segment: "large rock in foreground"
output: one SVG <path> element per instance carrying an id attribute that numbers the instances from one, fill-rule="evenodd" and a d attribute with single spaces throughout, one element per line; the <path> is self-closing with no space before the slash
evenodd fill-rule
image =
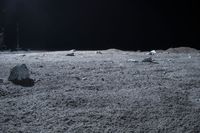
<path id="1" fill-rule="evenodd" d="M 23 65 L 18 65 L 11 69 L 10 75 L 8 79 L 10 81 L 14 83 L 15 84 L 27 87 L 33 86 L 34 84 L 34 80 L 30 78 L 30 75 L 29 70 L 25 64 L 21 64 Z"/>

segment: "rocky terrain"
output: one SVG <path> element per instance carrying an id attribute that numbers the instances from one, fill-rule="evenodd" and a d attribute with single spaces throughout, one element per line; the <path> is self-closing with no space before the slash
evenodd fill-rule
<path id="1" fill-rule="evenodd" d="M 177 49 L 170 49 L 166 51 L 160 51 L 153 55 L 149 55 L 148 52 L 138 52 L 124 51 L 112 49 L 98 52 L 94 51 L 73 51 L 74 55 L 68 51 L 46 52 L 33 51 L 31 52 L 0 52 L 0 133 L 96 133 L 200 133 L 200 52 L 196 50 L 183 48 Z M 34 86 L 27 87 L 14 84 L 8 80 L 9 75 L 12 68 L 20 64 L 26 64 L 30 72 L 30 76 L 35 82 Z M 153 61 L 142 61 L 150 57 Z"/>

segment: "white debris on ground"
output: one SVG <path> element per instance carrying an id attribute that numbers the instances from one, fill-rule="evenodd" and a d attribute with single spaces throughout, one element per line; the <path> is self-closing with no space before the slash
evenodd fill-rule
<path id="1" fill-rule="evenodd" d="M 87 77 L 83 77 L 82 80 L 87 80 Z"/>
<path id="2" fill-rule="evenodd" d="M 7 79 L 17 85 L 26 86 L 26 87 L 33 86 L 34 84 L 34 80 L 30 78 L 30 74 L 29 70 L 25 64 L 21 64 L 23 65 L 18 65 L 11 69 L 9 78 Z"/>
<path id="3" fill-rule="evenodd" d="M 128 62 L 133 62 L 135 63 L 140 62 L 134 59 L 128 59 Z"/>
<path id="4" fill-rule="evenodd" d="M 189 53 L 188 57 L 190 60 L 192 58 L 190 54 Z"/>

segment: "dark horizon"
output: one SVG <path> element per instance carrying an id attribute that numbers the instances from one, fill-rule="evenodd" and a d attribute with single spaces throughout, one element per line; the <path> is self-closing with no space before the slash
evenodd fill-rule
<path id="1" fill-rule="evenodd" d="M 86 1 L 74 0 L 67 1 L 39 0 L 30 1 L 22 0 L 7 0 L 0 4 L 1 11 L 0 22 L 0 26 L 5 29 L 5 41 L 9 48 L 10 47 L 16 46 L 16 25 L 19 24 L 19 35 L 21 47 L 26 48 L 39 49 L 56 50 L 77 49 L 84 50 L 116 48 L 126 50 L 139 50 L 166 49 L 172 47 L 187 46 L 199 49 L 198 45 L 200 41 L 198 36 L 199 32 L 199 23 L 198 19 L 199 15 L 199 6 L 198 1 L 171 1 L 173 0 L 163 1 L 153 0 L 155 1 L 141 0 L 134 1 L 126 0 L 112 0 L 108 1 L 104 0 L 84 0 Z"/>

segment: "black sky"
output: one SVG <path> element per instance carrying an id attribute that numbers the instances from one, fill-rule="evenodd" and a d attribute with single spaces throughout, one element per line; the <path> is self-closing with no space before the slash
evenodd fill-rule
<path id="1" fill-rule="evenodd" d="M 23 47 L 40 49 L 38 48 L 57 50 L 76 48 L 74 49 L 95 49 L 118 48 L 129 50 L 141 50 L 156 49 L 160 48 L 165 49 L 169 47 L 184 46 L 189 46 L 193 47 L 200 43 L 198 35 L 199 31 L 199 8 L 199 1 L 185 0 L 180 1 L 172 0 L 95 0 L 61 0 L 57 1 L 53 0 L 6 0 L 6 4 L 0 7 L 5 10 L 4 16 L 1 20 L 4 24 L 10 37 L 7 38 L 13 38 L 15 31 L 13 30 L 17 22 L 20 24 L 20 42 Z"/>

